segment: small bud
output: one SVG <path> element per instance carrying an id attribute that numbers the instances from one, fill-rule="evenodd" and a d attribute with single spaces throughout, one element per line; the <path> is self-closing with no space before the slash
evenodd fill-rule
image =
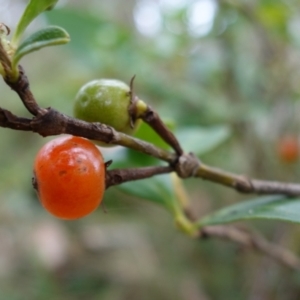
<path id="1" fill-rule="evenodd" d="M 6 25 L 4 23 L 0 23 L 0 37 L 5 37 L 9 35 L 10 33 L 10 28 Z"/>

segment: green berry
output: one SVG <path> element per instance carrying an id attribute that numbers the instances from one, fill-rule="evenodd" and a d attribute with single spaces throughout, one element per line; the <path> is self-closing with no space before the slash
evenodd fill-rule
<path id="1" fill-rule="evenodd" d="M 79 119 L 90 122 L 99 122 L 111 126 L 117 131 L 132 135 L 137 128 L 138 122 L 137 122 L 132 126 L 131 117 L 129 111 L 129 107 L 131 103 L 131 95 L 129 86 L 121 81 L 113 79 L 100 79 L 89 82 L 81 87 L 75 98 L 74 111 L 74 116 Z"/>

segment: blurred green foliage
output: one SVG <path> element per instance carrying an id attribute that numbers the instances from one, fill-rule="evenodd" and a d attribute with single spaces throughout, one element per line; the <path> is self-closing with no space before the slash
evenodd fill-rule
<path id="1" fill-rule="evenodd" d="M 183 133 L 184 149 L 188 151 L 201 151 L 201 159 L 206 163 L 230 171 L 262 179 L 296 181 L 299 176 L 299 162 L 288 164 L 279 158 L 277 149 L 282 137 L 288 134 L 299 138 L 300 92 L 300 3 L 295 0 L 232 1 L 166 1 L 135 0 L 91 1 L 59 1 L 57 8 L 42 15 L 28 30 L 35 31 L 48 24 L 61 26 L 69 32 L 71 39 L 69 45 L 46 49 L 30 54 L 22 60 L 34 94 L 41 106 L 54 108 L 72 116 L 72 102 L 78 89 L 86 82 L 96 78 L 116 78 L 127 82 L 136 74 L 135 90 L 139 97 L 154 107 L 180 136 L 185 128 L 199 128 L 198 135 L 194 140 Z M 194 241 L 175 230 L 171 216 L 155 204 L 132 198 L 115 188 L 108 191 L 105 198 L 105 212 L 100 209 L 87 218 L 74 222 L 57 221 L 41 208 L 31 184 L 33 158 L 38 150 L 50 137 L 45 139 L 35 134 L 0 128 L 0 168 L 0 299 L 132 299 L 299 299 L 299 273 L 288 270 L 265 257 L 244 251 L 236 245 L 216 240 Z M 242 195 L 213 183 L 192 179 L 185 182 L 197 216 L 202 216 L 246 198 Z M 263 233 L 267 238 L 300 254 L 299 227 L 289 224 L 259 221 L 248 225 Z M 159 163 L 132 152 L 112 148 L 104 150 L 105 160 L 126 161 L 130 166 Z M 16 95 L 1 81 L 1 106 L 20 116 L 29 116 Z M 212 18 L 203 24 L 190 21 L 199 2 L 214 4 Z M 21 13 L 20 8 L 7 1 L 5 10 L 0 11 L 1 18 L 13 30 Z M 214 129 L 228 138 L 215 148 L 200 144 L 201 134 Z M 10 11 L 11 19 L 5 19 Z"/>

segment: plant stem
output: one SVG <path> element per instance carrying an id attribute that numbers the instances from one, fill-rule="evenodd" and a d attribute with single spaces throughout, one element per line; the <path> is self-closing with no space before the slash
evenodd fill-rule
<path id="1" fill-rule="evenodd" d="M 112 186 L 121 184 L 129 181 L 138 180 L 151 177 L 156 175 L 169 173 L 173 171 L 172 167 L 166 166 L 152 166 L 154 167 L 133 168 L 108 170 L 106 173 L 106 189 L 107 189 Z"/>

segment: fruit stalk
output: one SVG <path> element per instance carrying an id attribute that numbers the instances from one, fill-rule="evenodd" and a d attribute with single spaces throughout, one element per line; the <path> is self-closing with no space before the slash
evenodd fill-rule
<path id="1" fill-rule="evenodd" d="M 136 103 L 138 112 L 137 113 L 139 117 L 140 118 L 150 126 L 152 127 L 154 131 L 156 131 L 163 140 L 173 148 L 178 156 L 182 155 L 183 151 L 177 139 L 174 134 L 170 131 L 161 119 L 157 112 L 153 110 L 150 106 L 146 105 L 147 106 L 143 105 L 143 101 L 139 100 L 137 104 Z"/>
<path id="2" fill-rule="evenodd" d="M 121 184 L 130 181 L 143 179 L 155 176 L 156 175 L 169 173 L 173 171 L 172 167 L 166 166 L 152 166 L 154 167 L 133 168 L 108 170 L 106 173 L 106 189 L 107 189 L 112 186 Z"/>

